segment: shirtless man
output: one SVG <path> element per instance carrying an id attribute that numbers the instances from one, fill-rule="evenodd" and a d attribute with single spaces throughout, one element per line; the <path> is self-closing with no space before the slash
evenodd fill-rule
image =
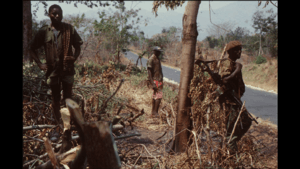
<path id="1" fill-rule="evenodd" d="M 163 87 L 163 76 L 160 58 L 159 57 L 162 51 L 160 47 L 156 46 L 153 49 L 153 53 L 151 57 L 149 58 L 147 62 L 148 78 L 152 87 L 153 92 L 152 107 L 152 111 L 151 116 L 157 116 L 158 114 L 158 109 L 163 95 L 162 91 Z"/>

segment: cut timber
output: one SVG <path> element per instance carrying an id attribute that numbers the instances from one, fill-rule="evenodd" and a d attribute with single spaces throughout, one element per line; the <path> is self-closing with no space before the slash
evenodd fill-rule
<path id="1" fill-rule="evenodd" d="M 70 130 L 71 127 L 70 122 L 71 118 L 70 120 L 70 113 L 68 109 L 67 108 L 63 108 L 61 109 L 60 110 L 61 116 L 63 123 L 64 127 L 64 131 L 66 130 Z"/>
<path id="2" fill-rule="evenodd" d="M 119 158 L 116 144 L 115 144 L 111 129 L 111 123 L 103 121 L 91 122 L 84 122 L 79 107 L 77 103 L 70 99 L 66 99 L 66 103 L 72 117 L 74 121 L 76 126 L 78 126 L 79 135 L 83 145 L 81 148 L 85 150 L 88 163 L 90 169 L 109 168 L 120 168 L 121 166 L 120 158 Z"/>
<path id="3" fill-rule="evenodd" d="M 46 150 L 46 152 L 47 152 L 53 167 L 53 169 L 55 169 L 57 164 L 58 164 L 57 161 L 56 156 L 55 158 L 54 150 L 53 152 L 51 144 L 48 138 L 46 137 L 45 137 L 43 138 Z"/>
<path id="4" fill-rule="evenodd" d="M 122 130 L 124 127 L 120 124 L 115 124 L 117 125 L 113 125 L 112 128 L 112 132 L 119 131 L 117 130 Z"/>
<path id="5" fill-rule="evenodd" d="M 67 163 L 73 160 L 75 157 L 81 146 L 79 145 L 62 154 L 57 155 L 55 156 L 57 163 L 59 163 L 65 167 L 66 169 L 70 167 L 66 165 L 68 164 Z M 52 164 L 51 160 L 48 160 L 48 161 L 38 166 L 37 165 L 37 169 L 46 169 L 53 168 L 53 164 Z M 43 154 L 45 155 L 38 157 L 41 158 L 48 155 L 48 153 Z M 25 167 L 24 165 L 23 167 Z M 50 158 L 50 155 L 49 156 Z"/>
<path id="6" fill-rule="evenodd" d="M 114 141 L 114 139 L 111 133 L 112 133 L 110 129 L 109 123 L 104 121 L 100 121 L 96 122 L 88 123 L 83 124 L 84 130 L 86 149 L 88 163 L 91 169 L 96 168 L 119 168 L 121 167 L 121 163 L 118 154 L 117 147 Z"/>
<path id="7" fill-rule="evenodd" d="M 114 117 L 112 121 L 112 125 L 114 125 L 118 123 L 121 119 L 121 116 L 118 115 L 114 116 Z"/>

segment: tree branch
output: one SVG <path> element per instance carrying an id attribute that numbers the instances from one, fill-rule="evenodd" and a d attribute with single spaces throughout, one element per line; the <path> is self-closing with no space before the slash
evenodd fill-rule
<path id="1" fill-rule="evenodd" d="M 30 129 L 35 129 L 50 128 L 54 128 L 58 126 L 59 125 L 34 125 L 32 126 L 27 126 L 23 127 L 23 131 L 32 130 Z"/>
<path id="2" fill-rule="evenodd" d="M 124 79 L 122 79 L 119 85 L 113 94 L 103 103 L 99 112 L 99 116 L 101 113 L 102 115 L 104 111 L 107 106 L 107 102 L 115 95 L 121 86 L 124 81 Z"/>

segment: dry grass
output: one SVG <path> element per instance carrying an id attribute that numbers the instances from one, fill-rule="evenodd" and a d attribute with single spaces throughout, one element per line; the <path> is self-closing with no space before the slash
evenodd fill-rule
<path id="1" fill-rule="evenodd" d="M 122 168 L 132 167 L 137 168 L 153 168 L 153 166 L 159 162 L 157 167 L 164 168 L 200 168 L 200 163 L 195 144 L 191 145 L 186 153 L 178 154 L 169 154 L 164 151 L 168 139 L 172 138 L 172 135 L 164 139 L 164 141 L 156 140 L 158 137 L 158 132 L 160 136 L 165 131 L 173 131 L 173 127 L 175 119 L 172 116 L 171 106 L 167 102 L 162 102 L 159 112 L 162 118 L 154 119 L 150 117 L 151 106 L 150 102 L 152 92 L 149 90 L 146 91 L 140 87 L 131 87 L 129 81 L 122 87 L 122 94 L 132 99 L 131 103 L 136 105 L 137 107 L 145 109 L 145 120 L 134 122 L 133 125 L 140 129 L 142 129 L 146 135 L 136 139 L 128 139 L 126 142 L 126 146 L 120 146 L 121 149 L 137 146 L 136 148 L 134 150 L 130 151 L 132 155 L 139 154 L 142 156 L 150 156 L 149 152 L 158 159 L 137 159 L 138 155 L 134 158 L 127 158 L 127 161 L 122 163 Z M 258 119 L 259 125 L 253 123 L 250 129 L 245 135 L 238 145 L 246 153 L 247 145 L 249 150 L 253 148 L 251 155 L 241 153 L 237 154 L 239 158 L 232 158 L 235 159 L 239 159 L 240 161 L 238 166 L 250 167 L 259 168 L 277 168 L 277 126 L 269 122 L 268 120 Z M 207 146 L 205 142 L 201 143 L 198 148 L 201 149 L 201 166 L 210 166 L 208 154 L 203 154 L 203 150 Z M 148 152 L 142 146 L 138 146 L 137 145 L 138 141 L 149 139 L 153 143 L 146 143 L 143 145 L 147 148 Z M 173 126 L 168 126 L 164 112 L 169 112 L 169 118 Z M 215 165 L 217 162 L 218 157 L 215 157 Z M 132 90 L 136 92 L 136 94 L 132 94 Z M 174 104 L 172 108 L 176 108 Z M 121 143 L 125 145 L 125 141 Z M 193 134 L 191 139 L 194 139 Z M 267 135 L 270 137 L 263 137 Z M 137 142 L 131 142 L 134 140 Z M 234 159 L 232 162 L 235 163 Z M 197 135 L 198 138 L 199 133 Z"/>
<path id="2" fill-rule="evenodd" d="M 243 67 L 242 71 L 243 75 L 243 79 L 245 83 L 245 84 L 260 88 L 261 88 L 268 91 L 271 90 L 275 91 L 277 94 L 278 90 L 278 64 L 276 59 L 271 59 L 266 63 L 260 64 L 256 64 L 252 63 L 247 65 Z"/>

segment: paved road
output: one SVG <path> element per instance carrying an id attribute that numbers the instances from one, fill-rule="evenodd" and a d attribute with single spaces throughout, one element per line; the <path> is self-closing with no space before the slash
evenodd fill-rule
<path id="1" fill-rule="evenodd" d="M 248 111 L 252 113 L 256 116 L 263 119 L 269 119 L 272 123 L 277 124 L 277 104 L 278 106 L 277 94 L 267 92 L 259 90 L 252 89 L 248 87 L 246 87 L 246 91 L 241 99 L 243 102 L 246 101 L 246 107 Z M 163 66 L 162 67 L 163 73 L 164 77 L 165 77 L 178 83 L 180 82 L 180 71 L 178 70 Z M 125 56 L 130 60 L 133 60 L 133 63 L 136 63 L 138 56 L 128 51 Z M 146 66 L 147 60 L 143 58 L 142 59 L 143 66 Z M 137 64 L 140 65 L 140 63 Z"/>

